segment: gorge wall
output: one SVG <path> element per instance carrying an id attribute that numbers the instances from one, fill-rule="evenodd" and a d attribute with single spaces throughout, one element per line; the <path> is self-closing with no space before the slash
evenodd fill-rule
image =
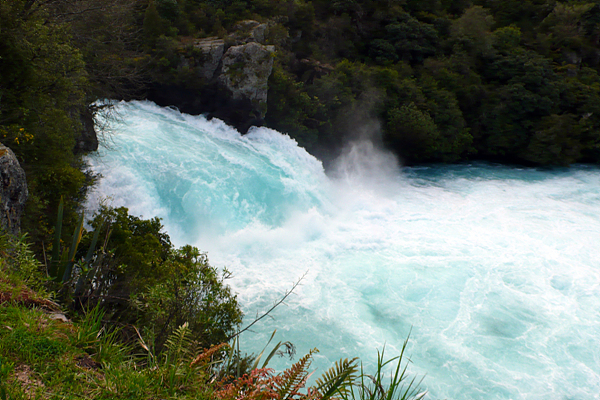
<path id="1" fill-rule="evenodd" d="M 251 20 L 246 20 L 237 24 L 233 32 L 224 38 L 210 37 L 183 42 L 178 50 L 179 60 L 175 74 L 186 77 L 182 81 L 176 82 L 155 81 L 151 85 L 146 97 L 162 106 L 175 106 L 183 112 L 191 114 L 207 113 L 210 118 L 215 117 L 223 120 L 244 133 L 253 125 L 262 126 L 267 109 L 268 80 L 273 68 L 273 60 L 274 46 L 265 45 L 265 37 L 268 31 L 268 25 Z"/>
<path id="2" fill-rule="evenodd" d="M 20 231 L 20 220 L 28 195 L 27 183 L 25 173 L 12 150 L 0 143 L 0 228 L 6 229 L 10 234 L 18 234 Z"/>

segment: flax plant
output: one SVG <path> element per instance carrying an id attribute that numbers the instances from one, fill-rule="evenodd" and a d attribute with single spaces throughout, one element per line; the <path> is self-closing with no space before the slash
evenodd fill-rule
<path id="1" fill-rule="evenodd" d="M 362 363 L 361 364 L 361 373 L 358 379 L 351 387 L 350 392 L 339 392 L 341 400 L 420 400 L 424 398 L 427 392 L 420 389 L 423 378 L 417 382 L 417 377 L 410 377 L 407 372 L 409 360 L 403 363 L 405 356 L 405 352 L 408 342 L 408 337 L 402 347 L 401 354 L 385 361 L 385 348 L 378 354 L 376 371 L 373 375 L 365 373 Z M 388 365 L 393 365 L 396 364 L 387 382 L 385 370 Z"/>

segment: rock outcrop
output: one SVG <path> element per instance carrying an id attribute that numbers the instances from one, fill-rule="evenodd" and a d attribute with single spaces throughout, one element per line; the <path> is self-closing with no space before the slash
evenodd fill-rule
<path id="1" fill-rule="evenodd" d="M 74 152 L 77 154 L 85 153 L 97 150 L 99 145 L 97 133 L 95 129 L 95 125 L 93 113 L 89 108 L 86 108 L 80 115 L 81 124 L 82 128 L 80 132 L 80 136 L 76 138 L 76 144 L 75 142 Z"/>
<path id="2" fill-rule="evenodd" d="M 265 45 L 269 31 L 269 25 L 252 20 L 238 22 L 234 31 L 224 39 L 213 37 L 198 39 L 189 39 L 182 41 L 178 50 L 180 61 L 176 69 L 181 77 L 185 77 L 184 84 L 174 79 L 170 82 L 158 80 L 148 88 L 147 98 L 162 106 L 175 106 L 182 112 L 192 114 L 207 114 L 209 118 L 220 118 L 244 134 L 252 126 L 262 126 L 267 109 L 268 80 L 273 68 L 273 54 L 276 47 Z"/>
<path id="3" fill-rule="evenodd" d="M 254 42 L 265 44 L 266 38 L 268 34 L 268 24 L 259 22 L 254 20 L 245 20 L 236 24 L 234 27 L 235 32 L 228 36 L 228 42 L 238 45 Z"/>
<path id="4" fill-rule="evenodd" d="M 212 37 L 208 38 L 195 40 L 193 44 L 194 51 L 200 54 L 199 55 L 197 60 L 195 60 L 195 70 L 198 76 L 208 82 L 212 80 L 219 66 L 225 50 L 225 41 L 216 37 Z"/>
<path id="5" fill-rule="evenodd" d="M 28 192 L 25 174 L 12 150 L 0 143 L 0 226 L 13 234 L 18 234 L 20 230 L 20 219 L 28 196 Z"/>
<path id="6" fill-rule="evenodd" d="M 222 61 L 222 71 L 219 77 L 219 82 L 230 92 L 234 100 L 239 100 L 247 99 L 255 106 L 259 113 L 259 118 L 264 118 L 266 112 L 267 106 L 268 79 L 272 71 L 274 47 L 261 45 L 255 42 L 251 42 L 244 45 L 234 46 L 230 47 L 224 55 Z"/>

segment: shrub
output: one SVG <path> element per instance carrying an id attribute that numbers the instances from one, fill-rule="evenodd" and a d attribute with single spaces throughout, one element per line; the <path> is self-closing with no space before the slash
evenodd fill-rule
<path id="1" fill-rule="evenodd" d="M 225 282 L 229 275 L 227 271 L 220 272 L 209 264 L 207 256 L 194 247 L 188 245 L 177 250 L 173 247 L 158 218 L 147 220 L 129 215 L 126 208 L 102 208 L 91 223 L 98 230 L 104 241 L 88 265 L 81 265 L 75 273 L 82 277 L 83 282 L 73 278 L 71 285 L 80 286 L 72 289 L 75 294 L 72 305 L 77 308 L 83 305 L 89 307 L 99 305 L 106 311 L 106 319 L 124 326 L 135 325 L 152 337 L 157 352 L 162 351 L 166 338 L 180 326 L 187 322 L 194 338 L 201 346 L 206 347 L 226 341 L 235 331 L 243 316 L 235 296 Z M 87 249 L 92 234 L 88 232 L 79 249 Z"/>

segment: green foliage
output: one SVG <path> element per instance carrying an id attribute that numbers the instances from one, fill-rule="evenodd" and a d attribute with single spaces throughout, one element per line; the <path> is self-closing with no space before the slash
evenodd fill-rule
<path id="1" fill-rule="evenodd" d="M 452 22 L 451 35 L 452 39 L 463 49 L 475 56 L 486 54 L 489 52 L 491 45 L 491 28 L 494 24 L 494 18 L 489 14 L 487 10 L 479 6 L 472 6 L 465 11 L 464 14 Z"/>
<path id="2" fill-rule="evenodd" d="M 69 323 L 52 320 L 43 312 L 4 304 L 0 316 L 0 355 L 0 398 L 14 399 L 41 398 L 50 394 L 55 398 L 124 399 L 136 398 L 193 399 L 209 399 L 212 391 L 205 372 L 206 365 L 191 366 L 189 357 L 177 364 L 172 357 L 169 364 L 164 356 L 158 365 L 147 365 L 132 349 L 115 342 L 116 335 L 108 333 L 100 322 L 101 315 L 93 310 L 80 321 Z M 169 385 L 168 376 L 175 369 L 173 385 Z M 193 348 L 182 348 L 181 353 L 191 353 Z"/>
<path id="3" fill-rule="evenodd" d="M 396 52 L 396 48 L 388 41 L 384 39 L 375 39 L 370 45 L 369 56 L 379 64 L 389 64 L 394 62 L 398 60 L 399 58 Z"/>
<path id="4" fill-rule="evenodd" d="M 16 238 L 0 229 L 0 274 L 13 285 L 24 285 L 45 296 L 45 287 L 47 279 L 41 265 L 37 260 L 27 240 L 27 235 Z"/>
<path id="5" fill-rule="evenodd" d="M 421 382 L 416 382 L 416 377 L 411 378 L 408 374 L 408 363 L 403 359 L 408 341 L 406 341 L 399 356 L 386 360 L 384 355 L 385 351 L 379 352 L 376 369 L 373 374 L 365 372 L 362 366 L 358 375 L 357 358 L 339 360 L 319 378 L 315 382 L 314 386 L 306 387 L 313 355 L 319 350 L 313 349 L 289 368 L 278 374 L 267 368 L 255 369 L 230 383 L 221 384 L 215 394 L 219 399 L 299 399 L 306 400 L 315 399 L 324 400 L 331 399 L 354 400 L 416 400 L 424 398 L 426 391 L 421 391 L 420 386 Z M 385 371 L 396 362 L 395 367 L 391 372 L 388 384 Z"/>
<path id="6" fill-rule="evenodd" d="M 160 282 L 148 287 L 132 298 L 139 311 L 138 325 L 154 330 L 156 348 L 161 349 L 166 337 L 184 323 L 188 324 L 190 330 L 201 346 L 206 347 L 227 341 L 241 322 L 242 315 L 235 297 L 224 283 L 228 276 L 227 270 L 221 276 L 217 270 L 209 265 L 207 257 L 191 246 L 185 246 L 178 250 L 173 250 L 160 268 L 164 268 L 169 274 Z"/>
<path id="7" fill-rule="evenodd" d="M 333 398 L 340 394 L 349 393 L 348 387 L 352 385 L 357 370 L 356 359 L 348 360 L 340 360 L 317 380 L 315 386 L 306 387 L 308 378 L 312 374 L 309 369 L 314 355 L 319 351 L 315 348 L 310 351 L 289 368 L 276 375 L 268 368 L 254 369 L 248 374 L 239 377 L 231 383 L 221 384 L 215 395 L 221 399 L 232 399 L 242 397 L 246 399 L 280 399 L 284 400 L 301 399 L 316 399 L 325 400 Z M 306 393 L 302 393 L 302 389 L 306 389 Z"/>
<path id="8" fill-rule="evenodd" d="M 397 22 L 390 24 L 385 27 L 386 34 L 385 39 L 393 45 L 399 57 L 405 61 L 413 63 L 422 63 L 424 59 L 435 54 L 438 37 L 437 32 L 431 24 L 423 23 L 412 17 L 408 14 L 404 14 L 399 18 Z"/>
<path id="9" fill-rule="evenodd" d="M 1 305 L 0 322 L 3 328 L 0 332 L 0 353 L 8 360 L 19 360 L 30 365 L 41 365 L 45 362 L 61 356 L 68 350 L 68 345 L 61 333 L 60 328 L 55 324 L 40 318 L 41 311 L 26 310 L 16 306 L 5 304 Z M 40 335 L 40 330 L 47 334 Z"/>
<path id="10" fill-rule="evenodd" d="M 321 398 L 330 398 L 339 395 L 348 395 L 350 392 L 350 388 L 356 378 L 356 375 L 358 368 L 356 363 L 358 359 L 354 358 L 350 360 L 346 358 L 338 361 L 319 378 L 315 382 L 316 391 L 320 394 Z"/>
<path id="11" fill-rule="evenodd" d="M 533 162 L 541 164 L 559 164 L 568 165 L 581 158 L 583 147 L 581 143 L 582 127 L 574 115 L 568 114 L 558 115 L 552 114 L 552 115 L 542 118 L 532 138 L 524 155 L 525 158 Z"/>
<path id="12" fill-rule="evenodd" d="M 79 221 L 75 227 L 71 242 L 70 248 L 64 248 L 61 255 L 60 247 L 61 239 L 63 214 L 64 210 L 63 205 L 63 200 L 61 197 L 57 217 L 57 222 L 55 228 L 55 237 L 52 252 L 52 256 L 48 269 L 47 267 L 49 278 L 65 283 L 71 279 L 73 268 L 75 265 L 75 257 L 83 232 L 83 215 L 80 216 Z M 93 240 L 87 253 L 91 255 L 96 244 Z M 90 256 L 82 262 L 89 263 Z"/>
<path id="13" fill-rule="evenodd" d="M 99 305 L 106 311 L 106 319 L 125 324 L 133 324 L 152 337 L 153 346 L 160 354 L 170 334 L 186 322 L 195 339 L 201 346 L 206 347 L 227 341 L 241 322 L 242 314 L 235 296 L 225 282 L 229 275 L 226 270 L 221 273 L 209 264 L 206 254 L 191 246 L 174 249 L 158 218 L 145 220 L 129 215 L 126 208 L 111 209 L 103 207 L 91 223 L 96 230 L 94 235 L 87 233 L 82 240 L 83 248 L 93 244 L 94 238 L 103 237 L 105 241 L 90 259 L 88 271 L 77 271 L 80 276 L 85 277 L 74 290 L 75 295 L 74 304 L 82 304 L 92 307 Z"/>
<path id="14" fill-rule="evenodd" d="M 260 358 L 250 367 L 251 357 L 240 357 L 239 348 L 234 351 L 235 344 L 229 345 L 225 342 L 209 348 L 204 347 L 203 336 L 199 336 L 190 323 L 186 322 L 172 329 L 165 339 L 161 350 L 156 350 L 154 338 L 136 331 L 140 346 L 148 353 L 146 358 L 117 330 L 109 329 L 110 324 L 100 305 L 87 310 L 69 323 L 39 310 L 5 302 L 0 305 L 0 395 L 4 398 L 30 398 L 34 390 L 38 397 L 42 391 L 56 397 L 83 397 L 93 399 L 163 398 L 168 399 L 238 399 L 304 399 L 326 400 L 353 395 L 353 385 L 357 384 L 357 358 L 340 360 L 318 378 L 313 386 L 307 387 L 314 349 L 287 369 L 278 374 L 266 368 L 269 360 L 283 348 L 289 349 L 289 342 L 278 342 L 263 362 L 261 369 L 257 369 Z M 181 250 L 179 256 L 194 259 L 187 261 L 197 263 L 199 255 L 190 247 Z M 227 375 L 237 369 L 237 378 Z M 405 367 L 400 380 L 407 379 Z M 0 276 L 0 281 L 4 282 L 4 276 Z M 381 367 L 388 363 L 380 362 Z"/>
<path id="15" fill-rule="evenodd" d="M 5 361 L 0 356 L 0 399 L 5 400 L 8 398 L 7 391 L 7 380 L 9 375 L 13 369 L 13 365 Z"/>
<path id="16" fill-rule="evenodd" d="M 30 196 L 22 226 L 24 230 L 30 232 L 31 238 L 37 246 L 50 231 L 49 215 L 55 215 L 60 195 L 71 207 L 84 196 L 87 181 L 85 175 L 81 172 L 80 163 L 72 152 L 81 127 L 77 112 L 85 107 L 85 91 L 88 84 L 84 63 L 80 52 L 72 45 L 68 25 L 48 22 L 49 11 L 42 1 L 7 0 L 0 3 L 0 18 L 3 22 L 0 34 L 0 85 L 1 91 L 0 126 L 1 140 L 12 148 L 26 172 Z M 76 217 L 72 212 L 65 216 L 66 225 L 71 226 Z"/>
<path id="17" fill-rule="evenodd" d="M 499 51 L 505 53 L 511 52 L 518 48 L 520 44 L 522 36 L 521 30 L 519 28 L 512 26 L 504 27 L 498 29 L 493 32 L 494 40 L 494 47 Z"/>
<path id="18" fill-rule="evenodd" d="M 269 79 L 269 110 L 267 116 L 268 121 L 270 121 L 271 126 L 284 132 L 290 132 L 300 145 L 308 149 L 313 149 L 319 134 L 319 128 L 328 122 L 315 118 L 323 115 L 323 113 L 319 113 L 319 109 L 323 107 L 321 103 L 318 99 L 311 98 L 304 90 L 302 83 L 296 82 L 293 76 L 284 70 L 281 66 L 276 63 Z"/>
<path id="19" fill-rule="evenodd" d="M 419 159 L 429 159 L 433 157 L 433 152 L 437 150 L 436 143 L 439 137 L 439 133 L 434 121 L 429 114 L 418 109 L 414 103 L 409 103 L 408 105 L 404 105 L 399 108 L 395 108 L 390 111 L 386 138 L 391 146 L 397 150 L 400 154 L 412 156 Z M 410 153 L 406 150 L 410 149 Z"/>
<path id="20" fill-rule="evenodd" d="M 385 355 L 385 347 L 378 355 L 377 364 L 375 373 L 366 374 L 361 364 L 361 373 L 356 383 L 352 387 L 350 392 L 340 392 L 341 400 L 418 400 L 424 398 L 427 392 L 420 389 L 421 381 L 416 383 L 416 377 L 411 378 L 407 373 L 408 367 L 408 362 L 404 359 L 406 350 L 408 343 L 408 338 L 403 345 L 400 355 L 386 360 Z M 391 372 L 389 379 L 389 383 L 386 383 L 386 367 L 389 365 L 393 367 L 395 362 L 395 367 Z"/>
<path id="21" fill-rule="evenodd" d="M 382 121 L 384 141 L 405 160 L 412 163 L 437 161 L 450 162 L 473 158 L 540 164 L 566 164 L 584 160 L 598 162 L 596 111 L 588 111 L 573 106 L 594 97 L 600 81 L 597 77 L 587 79 L 583 90 L 582 78 L 598 68 L 598 24 L 591 21 L 600 21 L 600 6 L 594 3 L 549 3 L 544 1 L 408 2 L 382 2 L 358 0 L 349 2 L 315 2 L 314 36 L 305 40 L 316 40 L 317 45 L 307 46 L 302 37 L 294 44 L 282 45 L 283 63 L 275 70 L 270 83 L 268 124 L 290 134 L 311 151 L 321 155 L 322 148 L 331 149 L 355 135 L 354 130 L 369 119 Z M 564 135 L 553 134 L 542 128 L 552 115 L 578 122 Z M 300 57 L 323 62 L 328 61 L 333 68 L 326 71 L 297 66 Z M 540 148 L 552 144 L 562 149 L 557 157 L 540 156 Z M 351 49 L 344 43 L 352 40 Z M 589 110 L 592 102 L 585 101 Z"/>
<path id="22" fill-rule="evenodd" d="M 154 1 L 150 1 L 147 7 L 144 15 L 143 26 L 144 34 L 150 46 L 154 46 L 158 38 L 163 35 L 167 32 L 168 25 L 168 21 L 161 17 Z"/>
<path id="23" fill-rule="evenodd" d="M 61 342 L 44 337 L 41 337 L 33 332 L 23 328 L 18 328 L 11 331 L 11 332 L 4 341 L 4 344 L 8 347 L 14 348 L 17 356 L 21 358 L 26 362 L 30 363 L 36 360 L 45 360 L 51 357 L 56 357 L 64 352 L 64 347 Z"/>

